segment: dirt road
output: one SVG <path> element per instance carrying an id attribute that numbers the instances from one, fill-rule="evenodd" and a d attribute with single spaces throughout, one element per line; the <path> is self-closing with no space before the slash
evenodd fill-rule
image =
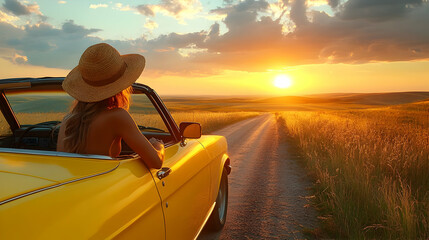
<path id="1" fill-rule="evenodd" d="M 307 178 L 304 170 L 297 163 L 297 156 L 287 142 L 281 125 L 277 123 L 274 115 L 268 114 L 236 123 L 213 134 L 227 136 L 232 167 L 232 172 L 229 176 L 229 197 L 227 219 L 224 229 L 218 233 L 211 233 L 204 230 L 198 239 L 202 240 L 213 239 L 305 239 L 300 229 L 313 227 L 317 224 L 315 210 L 308 206 L 308 202 L 305 197 L 311 195 L 308 189 L 311 185 Z"/>

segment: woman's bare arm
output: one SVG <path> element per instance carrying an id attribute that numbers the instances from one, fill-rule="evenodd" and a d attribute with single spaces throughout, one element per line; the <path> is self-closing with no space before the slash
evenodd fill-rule
<path id="1" fill-rule="evenodd" d="M 146 137 L 141 133 L 136 124 L 131 116 L 127 111 L 122 109 L 118 109 L 115 113 L 114 120 L 115 127 L 117 131 L 118 136 L 122 137 L 129 147 L 138 154 L 139 154 L 141 158 L 149 168 L 154 168 L 158 169 L 161 168 L 164 160 L 164 145 L 159 143 L 154 146 L 150 143 Z"/>

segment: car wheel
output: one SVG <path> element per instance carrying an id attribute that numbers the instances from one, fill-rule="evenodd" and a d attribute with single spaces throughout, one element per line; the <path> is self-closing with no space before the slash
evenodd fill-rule
<path id="1" fill-rule="evenodd" d="M 222 229 L 226 221 L 227 210 L 228 202 L 228 178 L 226 169 L 224 167 L 222 174 L 221 180 L 215 206 L 211 215 L 207 223 L 207 228 L 210 230 L 214 231 L 218 231 Z"/>

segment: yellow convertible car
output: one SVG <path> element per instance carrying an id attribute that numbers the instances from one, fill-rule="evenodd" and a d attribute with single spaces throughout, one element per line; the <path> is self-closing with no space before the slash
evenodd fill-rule
<path id="1" fill-rule="evenodd" d="M 196 239 L 204 226 L 213 230 L 220 230 L 225 223 L 228 197 L 228 175 L 231 171 L 226 139 L 221 136 L 201 136 L 201 126 L 197 123 L 183 122 L 178 127 L 162 101 L 152 88 L 138 83 L 133 85 L 132 103 L 130 111 L 143 134 L 148 138 L 154 137 L 163 140 L 166 145 L 165 161 L 162 169 L 148 169 L 135 153 L 123 143 L 123 151 L 117 159 L 101 155 L 88 155 L 60 152 L 56 152 L 56 140 L 60 121 L 69 110 L 72 99 L 61 88 L 62 78 L 22 78 L 0 80 L 0 108 L 2 112 L 0 134 L 0 239 Z"/>

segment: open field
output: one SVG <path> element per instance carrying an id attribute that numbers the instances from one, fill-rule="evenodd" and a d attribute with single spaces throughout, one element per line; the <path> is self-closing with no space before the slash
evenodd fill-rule
<path id="1" fill-rule="evenodd" d="M 317 201 L 325 231 L 330 232 L 330 237 L 342 238 L 425 239 L 429 236 L 429 100 L 417 103 L 363 110 L 304 112 L 283 112 L 277 116 L 286 125 L 287 132 L 295 141 L 304 156 L 305 163 L 316 183 L 315 188 Z"/>
<path id="2" fill-rule="evenodd" d="M 429 92 L 395 92 L 393 93 L 347 93 L 325 94 L 302 96 L 266 97 L 212 97 L 204 96 L 184 97 L 162 96 L 164 103 L 171 112 L 188 112 L 192 111 L 221 112 L 265 112 L 288 111 L 340 110 L 357 109 L 377 108 L 381 106 L 385 106 L 411 103 L 424 100 L 429 98 Z M 15 95 L 7 96 L 15 112 L 68 112 L 73 100 L 70 96 L 63 94 L 40 95 L 34 94 L 32 95 Z M 132 106 L 135 112 L 144 113 L 151 109 L 150 104 L 144 95 L 133 95 Z"/>
<path id="3" fill-rule="evenodd" d="M 170 110 L 181 111 L 219 111 L 223 112 L 244 111 L 258 111 L 265 112 L 288 111 L 303 111 L 326 110 L 341 110 L 356 109 L 377 108 L 381 106 L 386 106 L 390 105 L 403 104 L 429 99 L 429 92 L 396 92 L 392 93 L 351 93 L 323 94 L 303 96 L 267 97 L 173 97 L 169 96 L 163 97 L 165 104 Z"/>

